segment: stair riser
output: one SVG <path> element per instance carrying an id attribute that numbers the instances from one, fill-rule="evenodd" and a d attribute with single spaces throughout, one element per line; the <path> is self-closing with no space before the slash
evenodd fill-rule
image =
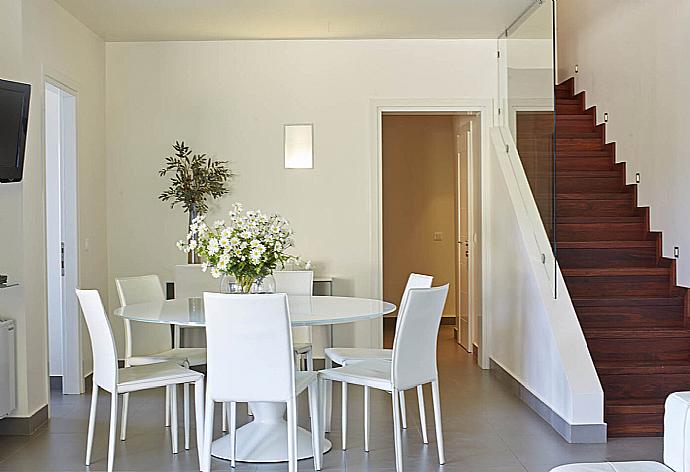
<path id="1" fill-rule="evenodd" d="M 577 241 L 634 241 L 643 240 L 646 236 L 646 229 L 642 223 L 611 223 L 609 224 L 558 224 L 557 229 L 557 240 L 570 242 Z"/>
<path id="2" fill-rule="evenodd" d="M 584 111 L 581 106 L 581 105 L 574 103 L 563 104 L 557 103 L 556 108 L 556 113 L 557 115 L 561 114 L 565 115 L 572 114 L 580 114 Z"/>
<path id="3" fill-rule="evenodd" d="M 608 200 L 574 200 L 557 199 L 557 217 L 564 216 L 630 216 L 634 215 L 636 211 L 632 205 L 632 198 Z"/>
<path id="4" fill-rule="evenodd" d="M 559 152 L 579 151 L 604 151 L 604 144 L 601 139 L 593 138 L 576 139 L 574 138 L 565 138 L 556 140 L 556 148 L 557 156 Z"/>
<path id="5" fill-rule="evenodd" d="M 562 268 L 595 268 L 618 267 L 652 267 L 656 265 L 657 258 L 656 253 L 656 248 L 652 247 L 644 247 L 640 248 L 625 248 L 621 249 L 613 248 L 599 249 L 579 248 L 575 249 L 571 248 L 559 248 L 557 251 L 557 258 Z"/>
<path id="6" fill-rule="evenodd" d="M 674 316 L 662 315 L 651 315 L 627 313 L 587 314 L 583 314 L 578 312 L 578 319 L 583 329 L 594 328 L 614 328 L 624 326 L 631 328 L 676 328 L 680 329 L 684 327 L 684 322 L 682 316 L 678 315 Z"/>
<path id="7" fill-rule="evenodd" d="M 556 157 L 556 172 L 565 171 L 580 171 L 603 170 L 614 170 L 615 168 L 613 161 L 610 157 L 588 157 L 566 158 Z"/>
<path id="8" fill-rule="evenodd" d="M 625 183 L 622 177 L 577 177 L 575 178 L 557 173 L 556 189 L 557 193 L 601 193 L 623 191 L 625 187 Z"/>
<path id="9" fill-rule="evenodd" d="M 580 115 L 565 115 L 563 119 L 556 119 L 557 138 L 563 134 L 567 135 L 576 132 L 593 133 L 599 131 L 590 115 L 582 115 L 582 119 L 568 119 L 574 117 L 580 118 Z"/>
<path id="10" fill-rule="evenodd" d="M 604 419 L 607 424 L 607 433 L 609 437 L 636 437 L 659 436 L 663 435 L 663 414 L 627 414 L 623 415 L 605 415 Z"/>
<path id="11" fill-rule="evenodd" d="M 562 88 L 556 87 L 555 92 L 555 96 L 557 99 L 562 98 L 573 98 L 570 90 L 566 88 Z"/>
<path id="12" fill-rule="evenodd" d="M 657 362 L 686 361 L 690 364 L 690 340 L 685 338 L 639 339 L 632 338 L 628 339 L 611 339 L 601 338 L 593 339 L 589 338 L 587 343 L 596 366 L 597 362 L 618 361 L 623 361 L 631 363 L 638 362 Z M 686 380 L 690 381 L 690 376 L 686 376 Z"/>
<path id="13" fill-rule="evenodd" d="M 661 297 L 668 296 L 670 291 L 669 276 L 634 276 L 628 275 L 626 276 L 608 276 L 600 277 L 596 276 L 582 277 L 566 277 L 566 283 L 571 297 L 580 298 L 618 298 L 628 296 L 640 296 Z"/>
<path id="14" fill-rule="evenodd" d="M 646 399 L 655 398 L 664 399 L 670 394 L 677 391 L 686 391 L 690 389 L 690 376 L 687 374 L 656 374 L 634 375 L 624 374 L 622 375 L 604 375 L 600 377 L 605 396 L 608 400 L 625 399 Z"/>

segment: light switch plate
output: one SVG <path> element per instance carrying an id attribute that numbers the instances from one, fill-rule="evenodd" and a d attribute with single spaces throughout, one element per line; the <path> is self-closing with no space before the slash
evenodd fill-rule
<path id="1" fill-rule="evenodd" d="M 441 232 L 434 232 L 433 236 L 433 240 L 436 241 L 442 241 L 443 239 L 443 233 Z"/>

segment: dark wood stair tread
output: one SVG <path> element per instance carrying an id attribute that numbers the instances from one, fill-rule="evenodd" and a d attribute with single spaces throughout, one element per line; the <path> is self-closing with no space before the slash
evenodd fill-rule
<path id="1" fill-rule="evenodd" d="M 590 328 L 584 331 L 588 339 L 624 339 L 628 340 L 647 339 L 686 339 L 690 340 L 690 329 L 666 328 Z"/>
<path id="2" fill-rule="evenodd" d="M 681 297 L 625 297 L 621 298 L 573 298 L 572 300 L 573 304 L 579 307 L 606 306 L 626 306 L 630 305 L 655 306 L 684 306 L 684 299 Z"/>
<path id="3" fill-rule="evenodd" d="M 559 200 L 621 200 L 626 199 L 626 200 L 631 198 L 631 193 L 626 191 L 620 192 L 591 193 L 584 194 L 582 193 L 558 193 L 555 197 Z"/>
<path id="4" fill-rule="evenodd" d="M 634 240 L 628 241 L 622 240 L 604 241 L 598 240 L 596 241 L 567 241 L 557 242 L 557 249 L 616 249 L 645 248 L 656 247 L 656 240 Z M 574 223 L 581 219 L 595 222 L 597 218 L 610 218 L 612 217 L 560 217 L 557 221 L 565 223 L 571 222 Z M 621 221 L 625 218 L 629 218 L 632 220 L 639 217 L 632 217 L 613 217 L 613 218 Z"/>
<path id="5" fill-rule="evenodd" d="M 690 362 L 684 361 L 653 361 L 645 362 L 643 361 L 631 363 L 630 361 L 623 362 L 619 361 L 603 361 L 598 364 L 596 368 L 599 375 L 604 376 L 643 375 L 666 374 L 688 374 L 688 385 L 690 388 Z"/>

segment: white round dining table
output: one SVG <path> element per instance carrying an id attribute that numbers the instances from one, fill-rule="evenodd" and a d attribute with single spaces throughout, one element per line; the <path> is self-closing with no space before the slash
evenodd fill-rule
<path id="1" fill-rule="evenodd" d="M 239 428 L 236 433 L 236 460 L 243 462 L 287 462 L 287 423 L 284 418 L 286 411 L 286 403 L 250 402 L 254 420 Z M 288 296 L 288 301 L 292 326 L 329 326 L 379 318 L 397 309 L 394 304 L 379 300 L 349 297 L 327 296 Z M 205 327 L 204 306 L 202 298 L 184 298 L 151 303 L 129 305 L 115 309 L 114 315 L 134 321 L 192 327 Z M 298 428 L 298 458 L 303 459 L 313 457 L 311 433 L 303 428 Z M 211 454 L 215 457 L 230 460 L 230 438 L 226 435 L 213 442 Z M 331 449 L 331 441 L 323 440 L 324 453 Z"/>

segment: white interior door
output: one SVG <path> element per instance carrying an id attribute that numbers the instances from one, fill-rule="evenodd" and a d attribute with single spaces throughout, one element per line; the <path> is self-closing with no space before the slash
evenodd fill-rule
<path id="1" fill-rule="evenodd" d="M 46 246 L 48 313 L 49 375 L 62 378 L 62 389 L 64 394 L 78 394 L 84 391 L 81 354 L 81 327 L 78 305 L 74 290 L 78 284 L 78 270 L 77 253 L 78 247 L 77 224 L 77 174 L 76 95 L 68 89 L 47 81 L 44 90 L 44 112 L 46 191 Z"/>
<path id="2" fill-rule="evenodd" d="M 456 128 L 457 198 L 458 219 L 457 230 L 457 303 L 458 311 L 456 320 L 457 340 L 462 347 L 470 353 L 473 348 L 471 327 L 471 305 L 470 288 L 472 281 L 469 262 L 470 252 L 470 228 L 471 224 L 470 211 L 471 162 L 472 142 L 472 123 L 469 116 L 460 116 L 456 121 Z"/>

